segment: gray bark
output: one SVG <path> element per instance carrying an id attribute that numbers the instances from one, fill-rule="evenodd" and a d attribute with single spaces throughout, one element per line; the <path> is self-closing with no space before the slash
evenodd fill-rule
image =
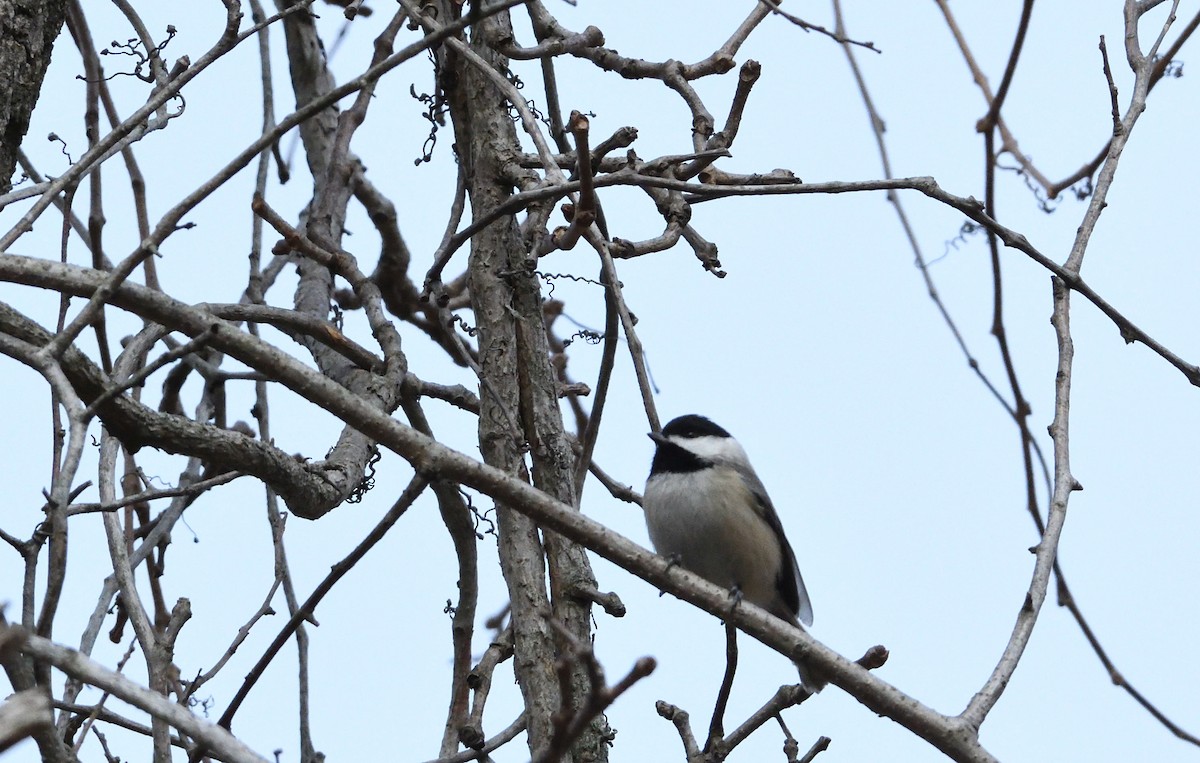
<path id="1" fill-rule="evenodd" d="M 524 448 L 529 448 L 535 486 L 568 505 L 574 504 L 573 454 L 565 436 L 557 392 L 556 374 L 551 364 L 535 261 L 527 251 L 514 217 L 504 217 L 481 231 L 472 239 L 468 265 L 469 289 L 478 330 L 481 383 L 480 447 L 485 462 L 515 475 L 524 473 Z M 578 644 L 590 644 L 590 603 L 577 594 L 596 586 L 584 549 L 553 532 L 542 532 L 536 522 L 511 507 L 497 505 L 500 560 L 511 598 L 516 674 L 526 704 L 531 754 L 535 760 L 548 748 L 555 732 L 554 715 L 577 711 L 591 689 L 583 664 L 572 663 L 568 697 L 562 696 L 555 664 L 572 647 L 549 624 L 552 616 Z M 520 145 L 503 96 L 477 68 L 441 49 L 441 81 L 449 101 L 460 161 L 465 164 L 472 212 L 478 217 L 506 201 L 515 190 L 505 162 L 520 154 Z M 596 719 L 570 752 L 573 760 L 606 760 L 605 725 Z M 474 43 L 474 51 L 502 71 L 508 61 L 483 44 Z M 508 14 L 499 14 L 482 24 L 509 24 Z M 488 38 L 488 31 L 475 31 L 480 38 Z"/>
<path id="2" fill-rule="evenodd" d="M 0 0 L 0 194 L 8 193 L 12 185 L 11 178 L 16 167 L 18 150 L 29 127 L 30 117 L 37 102 L 45 72 L 49 65 L 54 41 L 61 30 L 66 14 L 66 0 Z"/>

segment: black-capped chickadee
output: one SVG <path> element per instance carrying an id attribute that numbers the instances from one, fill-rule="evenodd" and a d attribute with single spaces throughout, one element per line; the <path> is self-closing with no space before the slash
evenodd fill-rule
<path id="1" fill-rule="evenodd" d="M 741 445 L 724 429 L 703 416 L 691 414 L 675 418 L 658 433 L 649 433 L 657 445 L 642 501 L 650 538 L 657 552 L 715 584 L 739 592 L 742 598 L 797 626 L 813 624 L 812 607 L 793 552 L 774 507 Z M 801 680 L 811 691 L 819 691 L 826 684 L 798 662 Z"/>

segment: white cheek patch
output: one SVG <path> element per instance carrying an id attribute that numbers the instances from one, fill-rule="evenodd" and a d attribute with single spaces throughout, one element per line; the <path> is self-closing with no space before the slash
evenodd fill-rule
<path id="1" fill-rule="evenodd" d="M 743 448 L 732 438 L 713 436 L 712 435 L 692 438 L 671 437 L 672 442 L 706 460 L 720 462 L 739 462 L 743 464 L 748 464 L 748 459 Z"/>

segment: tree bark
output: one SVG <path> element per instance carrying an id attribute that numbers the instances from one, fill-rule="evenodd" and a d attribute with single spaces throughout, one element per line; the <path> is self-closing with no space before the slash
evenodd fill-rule
<path id="1" fill-rule="evenodd" d="M 16 167 L 18 151 L 29 126 L 31 114 L 37 102 L 44 76 L 50 62 L 54 40 L 60 32 L 66 16 L 67 0 L 0 0 L 0 194 L 7 193 L 12 187 L 12 176 Z"/>
<path id="2" fill-rule="evenodd" d="M 542 311 L 541 287 L 534 273 L 536 262 L 528 252 L 515 219 L 510 215 L 490 225 L 473 236 L 468 264 L 468 282 L 478 333 L 481 380 L 480 449 L 486 463 L 518 475 L 525 472 L 524 452 L 529 449 L 534 485 L 566 504 L 574 504 L 573 453 L 565 434 Z M 595 579 L 583 548 L 555 533 L 541 530 L 535 522 L 510 507 L 497 505 L 500 560 L 511 599 L 516 675 L 525 701 L 531 754 L 535 760 L 547 750 L 556 731 L 555 716 L 569 720 L 591 690 L 585 666 L 578 659 L 569 663 L 568 695 L 564 698 L 556 667 L 575 644 L 590 645 L 591 604 L 579 592 L 595 589 Z M 457 57 L 445 46 L 439 54 L 440 76 L 454 124 L 459 161 L 464 163 L 472 212 L 478 218 L 507 200 L 515 192 L 508 161 L 522 150 L 504 97 L 475 65 Z M 607 726 L 597 718 L 572 747 L 571 761 L 607 760 Z M 483 44 L 474 43 L 472 49 L 500 71 L 507 71 L 507 60 Z M 489 37 L 488 25 L 510 25 L 507 12 L 483 21 L 473 33 L 482 40 Z M 551 616 L 570 637 L 565 639 L 550 623 Z"/>

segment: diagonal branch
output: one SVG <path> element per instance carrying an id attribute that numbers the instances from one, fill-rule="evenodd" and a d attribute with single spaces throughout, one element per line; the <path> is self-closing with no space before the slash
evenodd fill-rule
<path id="1" fill-rule="evenodd" d="M 210 749 L 223 760 L 233 763 L 266 763 L 266 758 L 259 755 L 224 729 L 196 716 L 184 707 L 159 694 L 144 688 L 122 674 L 111 671 L 77 651 L 33 635 L 26 635 L 22 650 L 26 655 L 53 665 L 68 676 L 97 687 L 167 723 Z M 20 628 L 0 622 L 0 638 Z"/>

